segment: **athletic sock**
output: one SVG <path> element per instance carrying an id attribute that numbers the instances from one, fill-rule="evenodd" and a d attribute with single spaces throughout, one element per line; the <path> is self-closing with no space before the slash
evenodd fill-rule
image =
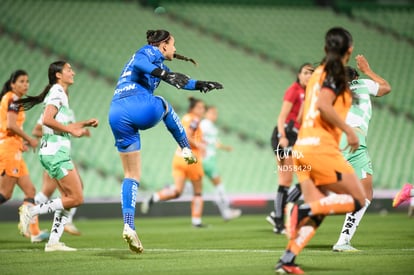
<path id="1" fill-rule="evenodd" d="M 291 202 L 297 202 L 297 201 L 300 197 L 302 193 L 301 190 L 300 184 L 298 182 L 288 193 L 286 202 L 288 203 Z"/>
<path id="2" fill-rule="evenodd" d="M 202 224 L 201 219 L 203 211 L 203 199 L 200 193 L 193 196 L 191 207 L 192 217 L 192 224 L 195 225 Z"/>
<path id="3" fill-rule="evenodd" d="M 62 204 L 62 200 L 59 198 L 58 198 L 45 202 L 47 203 L 42 203 L 34 206 L 32 207 L 31 208 L 30 212 L 32 216 L 55 212 L 57 210 L 61 210 L 64 208 Z"/>
<path id="4" fill-rule="evenodd" d="M 40 232 L 40 230 L 38 220 L 38 216 L 34 216 L 30 221 L 29 227 L 29 231 L 31 236 L 35 236 L 39 234 Z M 25 198 L 23 204 L 24 205 L 28 205 L 32 207 L 34 206 L 34 199 L 32 198 Z"/>
<path id="5" fill-rule="evenodd" d="M 128 224 L 131 229 L 135 230 L 135 226 L 134 221 L 135 212 L 136 198 L 139 185 L 139 184 L 136 180 L 129 178 L 124 178 L 122 185 L 121 198 L 122 213 L 123 215 L 124 224 Z"/>
<path id="6" fill-rule="evenodd" d="M 289 241 L 286 249 L 290 251 L 295 255 L 297 256 L 304 248 L 309 242 L 315 234 L 318 227 L 319 227 L 323 220 L 325 216 L 321 215 L 316 215 L 318 216 L 311 216 L 299 229 L 296 238 Z"/>
<path id="7" fill-rule="evenodd" d="M 55 211 L 54 215 L 52 228 L 51 230 L 49 239 L 48 244 L 55 244 L 59 242 L 64 230 L 64 227 L 67 222 L 68 216 L 71 213 L 67 210 L 64 209 Z"/>
<path id="8" fill-rule="evenodd" d="M 215 201 L 220 211 L 221 215 L 225 218 L 226 212 L 229 210 L 230 206 L 230 202 L 225 191 L 224 186 L 222 183 L 219 183 L 219 184 L 215 186 L 215 191 L 214 189 L 215 197 Z"/>
<path id="9" fill-rule="evenodd" d="M 75 206 L 73 209 L 72 207 L 69 211 L 69 213 L 67 223 L 72 223 L 73 221 L 73 217 L 75 214 L 77 210 L 77 209 Z"/>
<path id="10" fill-rule="evenodd" d="M 42 192 L 38 192 L 35 196 L 35 204 L 38 204 L 45 203 L 50 199 Z"/>
<path id="11" fill-rule="evenodd" d="M 287 187 L 279 185 L 278 189 L 274 203 L 275 213 L 275 219 L 277 223 L 283 224 L 284 216 L 284 211 L 286 204 L 287 195 L 289 188 L 290 187 Z"/>
<path id="12" fill-rule="evenodd" d="M 338 240 L 336 244 L 337 245 L 341 245 L 350 243 L 351 240 L 356 231 L 357 227 L 358 227 L 361 220 L 369 205 L 370 205 L 370 202 L 367 198 L 366 201 L 365 206 L 356 212 L 348 213 L 346 215 L 342 229 Z"/>
<path id="13" fill-rule="evenodd" d="M 346 194 L 334 194 L 323 198 L 307 204 L 310 208 L 310 212 L 307 216 L 320 215 L 343 214 L 350 212 L 358 211 L 361 207 L 358 201 L 351 196 Z M 302 208 L 306 207 L 305 203 Z M 299 210 L 300 213 L 301 206 Z"/>
<path id="14" fill-rule="evenodd" d="M 184 129 L 177 114 L 175 112 L 171 105 L 169 103 L 165 102 L 165 103 L 169 105 L 165 108 L 168 108 L 167 112 L 164 117 L 163 120 L 168 130 L 173 136 L 176 141 L 180 147 L 181 148 L 191 148 L 187 137 Z"/>
<path id="15" fill-rule="evenodd" d="M 281 257 L 280 260 L 282 262 L 285 264 L 293 264 L 296 257 L 296 256 L 293 252 L 288 249 L 287 249 Z"/>

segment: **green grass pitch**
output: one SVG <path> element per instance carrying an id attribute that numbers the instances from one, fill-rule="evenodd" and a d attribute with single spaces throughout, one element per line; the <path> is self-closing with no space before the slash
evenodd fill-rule
<path id="1" fill-rule="evenodd" d="M 78 248 L 78 252 L 64 252 L 44 253 L 44 244 L 32 244 L 17 233 L 17 223 L 4 222 L 0 223 L 0 274 L 178 274 L 274 274 L 273 267 L 287 243 L 285 236 L 272 234 L 270 225 L 265 221 L 265 215 L 246 215 L 234 221 L 224 222 L 218 217 L 205 216 L 204 221 L 210 225 L 207 229 L 197 229 L 190 227 L 190 217 L 164 218 L 137 218 L 136 222 L 139 234 L 145 249 L 143 255 L 131 254 L 121 236 L 123 224 L 121 220 L 79 220 L 75 222 L 83 234 L 78 237 L 65 234 L 62 239 L 67 245 Z M 343 216 L 332 216 L 327 218 L 307 247 L 296 260 L 307 274 L 414 274 L 414 220 L 403 214 L 390 214 L 386 215 L 368 214 L 364 219 L 353 241 L 355 247 L 362 250 L 358 253 L 333 253 L 330 248 L 336 240 L 343 221 Z M 43 218 L 41 222 L 41 228 L 49 228 L 52 222 Z"/>

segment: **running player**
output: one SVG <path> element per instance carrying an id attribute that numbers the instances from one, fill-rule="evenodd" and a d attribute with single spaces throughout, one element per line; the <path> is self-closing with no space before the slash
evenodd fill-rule
<path id="1" fill-rule="evenodd" d="M 30 178 L 26 164 L 22 156 L 23 152 L 28 150 L 28 146 L 34 150 L 38 143 L 37 139 L 33 138 L 23 131 L 23 124 L 25 120 L 25 111 L 14 102 L 26 94 L 29 88 L 29 78 L 27 72 L 21 70 L 17 70 L 11 74 L 10 78 L 3 86 L 0 96 L 1 103 L 0 108 L 0 204 L 2 204 L 11 198 L 16 183 L 21 188 L 24 193 L 24 197 L 23 206 L 34 205 L 35 188 Z M 44 231 L 40 231 L 37 216 L 30 223 L 29 231 L 22 235 L 30 236 L 32 242 L 40 242 L 48 238 L 49 234 Z M 21 223 L 19 223 L 19 229 L 21 230 Z"/>
<path id="2" fill-rule="evenodd" d="M 406 183 L 402 188 L 396 195 L 393 200 L 393 204 L 392 205 L 393 207 L 397 207 L 405 201 L 413 197 L 414 197 L 414 187 L 412 184 Z"/>
<path id="3" fill-rule="evenodd" d="M 51 178 L 45 170 L 43 173 L 43 181 L 41 190 L 36 194 L 35 199 L 36 204 L 45 203 L 48 201 L 55 191 L 57 187 L 56 179 Z M 76 235 L 77 236 L 81 234 L 81 233 L 78 229 L 73 222 L 73 216 L 75 215 L 77 208 L 75 207 L 70 209 L 67 222 L 64 227 L 64 231 L 72 235 Z M 37 123 L 32 131 L 32 135 L 39 139 L 43 138 L 42 137 L 42 121 L 43 119 L 42 114 L 37 122 Z M 69 123 L 75 123 L 75 116 L 73 110 L 69 108 L 68 113 L 69 119 Z M 88 129 L 85 129 L 85 133 L 83 136 L 89 137 L 90 133 Z M 84 185 L 81 178 L 79 174 L 82 186 Z M 74 163 L 77 172 L 79 171 Z"/>
<path id="4" fill-rule="evenodd" d="M 71 159 L 70 153 L 71 147 L 70 136 L 80 137 L 86 134 L 85 127 L 98 127 L 98 119 L 91 119 L 84 121 L 73 123 L 69 123 L 70 119 L 70 111 L 68 101 L 68 89 L 74 82 L 74 73 L 70 64 L 64 61 L 57 61 L 49 65 L 48 73 L 49 83 L 45 88 L 42 93 L 37 96 L 24 98 L 15 103 L 21 104 L 26 111 L 39 103 L 44 102 L 42 137 L 39 152 L 39 156 L 41 164 L 51 177 L 57 181 L 61 197 L 35 206 L 22 208 L 22 225 L 23 231 L 27 230 L 28 223 L 32 217 L 42 214 L 50 213 L 54 212 L 53 224 L 49 240 L 45 247 L 45 252 L 60 251 L 76 251 L 76 249 L 67 246 L 59 240 L 61 236 L 68 218 L 70 208 L 78 206 L 83 203 L 83 194 L 81 181 Z"/>
<path id="5" fill-rule="evenodd" d="M 115 144 L 119 152 L 124 172 L 124 177 L 122 185 L 122 209 L 124 221 L 123 237 L 133 252 L 139 253 L 143 252 L 143 247 L 136 233 L 134 221 L 136 197 L 141 175 L 141 158 L 140 153 L 141 145 L 139 131 L 151 128 L 162 120 L 182 150 L 182 155 L 186 162 L 190 164 L 197 161 L 191 150 L 183 127 L 180 122 L 179 118 L 170 104 L 160 96 L 154 96 L 154 91 L 162 80 L 179 89 L 199 90 L 205 93 L 215 89 L 222 89 L 222 84 L 215 82 L 194 80 L 182 74 L 173 72 L 162 62 L 166 60 L 181 59 L 195 63 L 192 59 L 176 54 L 174 37 L 167 30 L 148 30 L 146 36 L 148 44 L 136 51 L 125 66 L 118 81 L 111 104 L 109 112 L 109 122 L 115 138 Z"/>
<path id="6" fill-rule="evenodd" d="M 205 111 L 205 105 L 201 100 L 190 97 L 189 100 L 190 102 L 188 112 L 182 119 L 182 124 L 186 133 L 191 147 L 195 156 L 198 160 L 197 163 L 190 165 L 183 160 L 180 153 L 180 148 L 177 149 L 172 162 L 172 173 L 174 180 L 174 188 L 167 187 L 153 194 L 141 204 L 141 212 L 146 214 L 154 202 L 165 201 L 177 198 L 181 195 L 184 189 L 186 180 L 190 180 L 193 186 L 193 192 L 194 194 L 191 206 L 192 225 L 195 227 L 205 227 L 202 223 L 203 202 L 202 195 L 202 180 L 204 175 L 202 161 L 202 156 L 205 154 L 206 144 L 203 139 L 203 135 L 200 127 L 200 123 Z"/>
<path id="7" fill-rule="evenodd" d="M 215 187 L 215 201 L 224 220 L 229 220 L 237 218 L 241 215 L 241 210 L 232 208 L 230 206 L 230 201 L 227 195 L 218 170 L 216 157 L 217 149 L 231 152 L 233 147 L 221 143 L 218 138 L 218 129 L 215 125 L 218 117 L 218 112 L 216 107 L 212 106 L 207 106 L 205 116 L 199 125 L 203 134 L 203 139 L 206 143 L 206 151 L 203 160 L 203 168 L 204 172 Z"/>
<path id="8" fill-rule="evenodd" d="M 370 67 L 368 62 L 364 56 L 358 55 L 356 59 L 358 69 L 371 79 L 360 79 L 357 71 L 350 67 L 346 67 L 349 79 L 353 81 L 350 82 L 350 88 L 354 95 L 354 99 L 350 110 L 346 118 L 346 123 L 354 129 L 359 138 L 359 147 L 356 151 L 352 152 L 348 149 L 343 151 L 344 156 L 354 169 L 364 188 L 366 196 L 365 206 L 358 211 L 346 214 L 345 220 L 338 240 L 333 247 L 333 251 L 340 252 L 354 252 L 358 250 L 351 246 L 351 240 L 361 220 L 373 197 L 373 188 L 372 184 L 373 170 L 367 147 L 366 139 L 368 132 L 369 124 L 372 114 L 372 109 L 370 96 L 383 96 L 387 94 L 391 91 L 391 87 L 387 81 L 375 73 Z M 342 135 L 340 144 L 340 148 L 346 148 L 347 145 L 346 136 Z"/>
<path id="9" fill-rule="evenodd" d="M 306 86 L 314 69 L 311 63 L 304 63 L 298 70 L 296 81 L 286 90 L 283 100 L 281 110 L 278 117 L 277 124 L 272 133 L 271 142 L 272 148 L 276 158 L 279 185 L 274 203 L 274 209 L 266 219 L 269 223 L 273 225 L 273 232 L 279 234 L 284 234 L 284 209 L 287 201 L 293 201 L 299 198 L 300 194 L 300 185 L 296 184 L 294 188 L 290 192 L 288 199 L 288 192 L 293 180 L 293 168 L 292 152 L 292 148 L 297 138 L 297 134 L 300 127 L 300 113 L 305 94 Z"/>
<path id="10" fill-rule="evenodd" d="M 305 203 L 299 206 L 292 203 L 286 204 L 286 233 L 289 240 L 286 250 L 275 267 L 275 271 L 279 273 L 304 274 L 303 270 L 293 262 L 314 235 L 326 215 L 335 214 L 342 214 L 357 211 L 365 205 L 365 192 L 351 165 L 344 159 L 339 148 L 339 143 L 342 131 L 346 133 L 348 145 L 354 150 L 358 149 L 359 145 L 358 137 L 355 133 L 353 128 L 344 122 L 352 102 L 352 97 L 345 70 L 345 65 L 349 60 L 353 49 L 351 33 L 342 28 L 336 27 L 329 30 L 325 36 L 325 56 L 321 65 L 315 70 L 308 83 L 306 91 L 302 124 L 297 140 L 292 152 L 294 159 L 294 165 L 301 187 Z M 328 196 L 328 192 L 337 193 Z"/>

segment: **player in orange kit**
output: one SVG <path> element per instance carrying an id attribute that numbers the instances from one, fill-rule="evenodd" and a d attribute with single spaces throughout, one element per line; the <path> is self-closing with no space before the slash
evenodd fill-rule
<path id="1" fill-rule="evenodd" d="M 312 238 L 326 215 L 333 214 L 341 214 L 357 211 L 364 206 L 366 197 L 364 190 L 352 167 L 344 158 L 339 147 L 339 143 L 342 132 L 346 133 L 348 146 L 355 151 L 359 146 L 358 137 L 351 126 L 344 122 L 352 102 L 352 95 L 348 85 L 345 67 L 349 60 L 353 49 L 352 35 L 344 28 L 336 27 L 329 30 L 325 36 L 325 51 L 326 55 L 321 64 L 314 72 L 308 83 L 306 91 L 302 126 L 292 153 L 294 160 L 294 167 L 300 183 L 305 203 L 299 206 L 290 202 L 286 207 L 287 212 L 285 226 L 289 241 L 286 250 L 275 267 L 276 273 L 304 274 L 303 270 L 294 263 L 296 257 Z M 329 191 L 337 194 L 328 195 Z"/>
<path id="2" fill-rule="evenodd" d="M 187 179 L 192 182 L 194 195 L 191 206 L 192 212 L 192 225 L 195 227 L 205 227 L 202 223 L 203 202 L 202 195 L 202 181 L 204 174 L 202 163 L 202 158 L 206 146 L 203 137 L 201 129 L 199 125 L 205 111 L 205 105 L 201 100 L 190 97 L 189 100 L 190 102 L 188 112 L 182 119 L 182 124 L 188 137 L 189 142 L 193 152 L 198 160 L 197 163 L 191 164 L 189 165 L 182 157 L 178 148 L 175 154 L 172 163 L 173 169 L 174 187 L 165 188 L 151 195 L 151 197 L 143 202 L 141 206 L 141 212 L 146 214 L 154 202 L 170 200 L 179 197 L 182 193 Z"/>
<path id="3" fill-rule="evenodd" d="M 0 96 L 1 103 L 0 108 L 0 200 L 0 204 L 5 202 L 11 197 L 16 183 L 23 191 L 25 196 L 23 206 L 34 205 L 35 188 L 30 179 L 29 173 L 22 155 L 22 151 L 27 151 L 29 147 L 35 149 L 38 143 L 37 139 L 33 138 L 23 131 L 23 124 L 25 120 L 25 112 L 15 101 L 25 95 L 29 88 L 29 78 L 27 72 L 21 70 L 17 70 L 11 74 L 10 78 L 3 86 Z M 49 233 L 39 230 L 38 220 L 36 216 L 30 223 L 29 231 L 31 242 L 40 242 L 49 238 Z M 21 225 L 19 222 L 19 230 Z"/>

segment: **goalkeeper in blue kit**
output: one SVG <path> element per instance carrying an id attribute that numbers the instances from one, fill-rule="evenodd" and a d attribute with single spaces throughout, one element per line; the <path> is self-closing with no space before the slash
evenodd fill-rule
<path id="1" fill-rule="evenodd" d="M 214 89 L 223 89 L 221 83 L 209 81 L 198 81 L 190 78 L 184 74 L 173 72 L 162 62 L 166 60 L 180 59 L 196 63 L 192 59 L 176 54 L 174 37 L 167 30 L 148 30 L 146 36 L 148 45 L 144 46 L 135 52 L 125 66 L 118 80 L 109 111 L 109 122 L 121 160 L 124 172 L 124 178 L 122 184 L 121 199 L 124 224 L 123 237 L 128 244 L 131 251 L 138 253 L 143 252 L 143 247 L 136 233 L 134 221 L 136 197 L 141 175 L 141 160 L 140 153 L 141 145 L 139 131 L 154 127 L 161 119 L 182 150 L 182 155 L 187 164 L 198 162 L 191 150 L 188 139 L 178 116 L 170 104 L 163 97 L 153 95 L 161 80 L 179 89 L 196 90 L 206 93 Z"/>

